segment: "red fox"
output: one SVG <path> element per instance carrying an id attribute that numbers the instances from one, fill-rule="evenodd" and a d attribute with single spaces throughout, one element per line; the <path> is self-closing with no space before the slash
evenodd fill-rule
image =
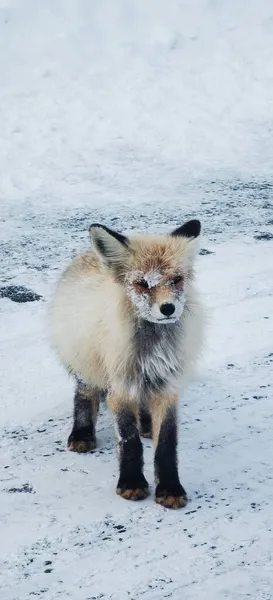
<path id="1" fill-rule="evenodd" d="M 187 505 L 187 495 L 179 480 L 177 461 L 177 413 L 179 392 L 201 348 L 203 335 L 203 310 L 194 283 L 194 264 L 201 225 L 198 220 L 191 220 L 167 235 L 143 235 L 127 237 L 99 224 L 90 225 L 90 235 L 94 249 L 76 257 L 63 274 L 57 286 L 51 309 L 51 324 L 53 343 L 61 360 L 69 373 L 75 377 L 74 420 L 72 431 L 68 439 L 68 449 L 78 452 L 94 451 L 96 444 L 95 430 L 101 392 L 107 390 L 107 402 L 115 417 L 120 472 L 116 492 L 124 498 L 134 500 L 144 499 L 149 494 L 148 485 L 143 473 L 143 450 L 140 435 L 152 436 L 155 448 L 154 458 L 156 489 L 155 496 L 156 502 L 168 508 L 176 509 Z"/>

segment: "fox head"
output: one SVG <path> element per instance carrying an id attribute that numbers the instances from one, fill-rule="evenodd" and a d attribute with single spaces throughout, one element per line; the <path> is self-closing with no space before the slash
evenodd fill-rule
<path id="1" fill-rule="evenodd" d="M 135 310 L 138 318 L 155 323 L 166 324 L 175 322 L 182 316 L 187 296 L 187 287 L 193 275 L 193 269 L 197 246 L 197 239 L 200 235 L 201 227 L 200 220 L 191 220 L 173 231 L 168 235 L 146 236 L 133 236 L 129 238 L 106 227 L 99 224 L 93 224 L 90 228 L 90 234 L 95 250 L 104 266 L 118 283 L 123 286 L 125 292 Z"/>

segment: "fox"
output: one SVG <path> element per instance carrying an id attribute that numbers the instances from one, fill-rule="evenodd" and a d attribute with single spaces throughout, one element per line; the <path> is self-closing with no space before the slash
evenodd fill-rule
<path id="1" fill-rule="evenodd" d="M 75 452 L 93 452 L 96 447 L 96 427 L 101 395 L 105 393 L 107 404 L 114 417 L 119 471 L 116 493 L 126 500 L 142 500 L 149 495 L 149 485 L 143 473 L 143 445 L 140 437 L 153 437 L 154 448 L 155 501 L 166 508 L 176 509 L 186 506 L 189 497 L 179 479 L 177 452 L 178 434 L 178 405 L 180 393 L 185 386 L 203 345 L 204 323 L 204 310 L 195 282 L 195 263 L 201 227 L 200 220 L 193 219 L 167 234 L 140 234 L 127 236 L 99 223 L 92 224 L 89 229 L 92 247 L 72 260 L 58 280 L 51 305 L 50 320 L 52 342 L 60 361 L 75 381 L 73 427 L 68 439 L 68 449 Z"/>

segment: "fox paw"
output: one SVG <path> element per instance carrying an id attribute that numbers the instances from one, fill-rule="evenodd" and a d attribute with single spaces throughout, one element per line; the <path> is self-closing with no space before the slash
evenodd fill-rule
<path id="1" fill-rule="evenodd" d="M 156 502 L 165 508 L 176 509 L 182 508 L 186 506 L 188 501 L 187 495 L 184 489 L 181 485 L 177 485 L 172 488 L 168 489 L 163 487 L 159 484 L 156 489 L 156 493 L 155 498 Z"/>
<path id="2" fill-rule="evenodd" d="M 145 499 L 149 494 L 149 488 L 148 483 L 143 475 L 142 476 L 130 481 L 119 481 L 116 489 L 116 493 L 123 498 L 129 500 L 135 501 Z"/>
<path id="3" fill-rule="evenodd" d="M 68 450 L 80 453 L 85 453 L 94 451 L 96 447 L 96 440 L 93 434 L 89 428 L 84 428 L 72 431 L 68 439 Z"/>

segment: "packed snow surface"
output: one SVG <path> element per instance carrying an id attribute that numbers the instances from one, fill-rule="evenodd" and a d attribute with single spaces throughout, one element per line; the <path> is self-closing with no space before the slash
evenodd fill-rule
<path id="1" fill-rule="evenodd" d="M 273 169 L 273 5 L 271 1 L 156 0 L 5 0 L 0 3 L 0 255 L 0 517 L 1 537 L 0 566 L 0 600 L 99 600 L 248 600 L 273 600 L 273 544 L 272 521 L 273 487 L 272 455 L 273 441 Z M 197 264 L 197 280 L 207 311 L 207 338 L 204 354 L 192 383 L 181 396 L 179 454 L 181 480 L 191 500 L 185 510 L 170 512 L 153 501 L 153 442 L 145 439 L 145 473 L 152 495 L 141 503 L 130 503 L 116 496 L 117 468 L 113 421 L 103 402 L 98 425 L 98 450 L 92 455 L 76 455 L 65 450 L 71 425 L 73 386 L 51 350 L 47 330 L 48 307 L 56 279 L 71 257 L 89 245 L 88 226 L 95 221 L 124 232 L 169 232 L 189 218 L 201 218 L 203 233 Z"/>

